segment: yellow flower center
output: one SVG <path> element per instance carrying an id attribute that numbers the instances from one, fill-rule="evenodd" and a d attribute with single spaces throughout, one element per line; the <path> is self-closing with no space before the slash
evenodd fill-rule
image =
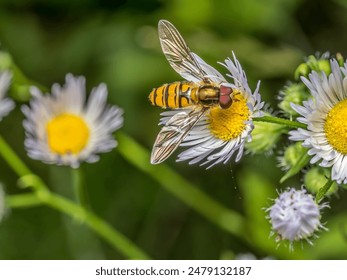
<path id="1" fill-rule="evenodd" d="M 57 116 L 48 122 L 46 126 L 48 142 L 49 147 L 52 151 L 61 155 L 68 154 L 78 154 L 86 145 L 89 139 L 90 131 L 87 125 L 83 119 L 76 115 L 71 114 L 67 113 L 62 114 Z"/>
<path id="2" fill-rule="evenodd" d="M 347 154 L 347 127 L 346 123 L 347 115 L 347 98 L 346 100 L 341 101 L 334 106 L 329 112 L 326 119 L 324 126 L 324 132 L 325 130 L 326 137 L 329 143 L 334 149 L 343 154 Z"/>
<path id="3" fill-rule="evenodd" d="M 226 141 L 237 138 L 244 130 L 246 125 L 245 122 L 250 118 L 250 112 L 246 100 L 240 92 L 236 92 L 236 94 L 234 90 L 233 102 L 231 106 L 226 109 L 222 109 L 218 106 L 214 107 L 210 110 L 209 119 L 209 128 L 212 134 L 216 137 L 222 140 Z"/>

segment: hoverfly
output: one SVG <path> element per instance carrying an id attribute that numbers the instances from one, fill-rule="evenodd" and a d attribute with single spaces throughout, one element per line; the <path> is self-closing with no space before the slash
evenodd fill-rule
<path id="1" fill-rule="evenodd" d="M 164 108 L 178 109 L 188 107 L 193 109 L 189 111 L 181 111 L 171 117 L 166 123 L 159 133 L 154 144 L 151 155 L 151 163 L 156 164 L 160 163 L 167 159 L 177 148 L 204 114 L 213 106 L 219 106 L 223 109 L 229 108 L 233 101 L 233 89 L 222 84 L 225 80 L 219 72 L 205 62 L 198 56 L 191 52 L 181 35 L 171 23 L 165 20 L 159 20 L 158 29 L 161 46 L 165 56 L 172 68 L 187 81 L 182 81 L 165 84 L 152 90 L 148 98 L 152 104 Z"/>

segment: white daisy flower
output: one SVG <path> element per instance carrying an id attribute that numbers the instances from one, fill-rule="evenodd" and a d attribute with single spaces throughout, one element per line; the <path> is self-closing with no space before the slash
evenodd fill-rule
<path id="1" fill-rule="evenodd" d="M 85 81 L 85 77 L 73 77 L 70 73 L 66 77 L 66 84 L 62 87 L 56 83 L 52 87 L 52 95 L 47 94 L 43 95 L 39 89 L 35 87 L 31 88 L 32 99 L 29 106 L 23 106 L 22 110 L 26 118 L 23 123 L 26 132 L 25 147 L 30 157 L 50 164 L 67 165 L 77 169 L 82 161 L 90 162 L 97 162 L 100 157 L 96 154 L 108 152 L 118 145 L 112 135 L 112 133 L 123 125 L 123 110 L 115 106 L 110 106 L 106 104 L 108 92 L 105 84 L 101 84 L 92 91 L 86 104 Z"/>
<path id="2" fill-rule="evenodd" d="M 215 69 L 205 63 L 202 59 L 195 55 L 199 60 L 200 65 L 202 65 L 209 78 L 214 82 L 233 89 L 233 103 L 229 108 L 225 109 L 215 106 L 206 111 L 205 115 L 201 118 L 180 145 L 189 148 L 179 154 L 177 161 L 184 161 L 188 160 L 190 165 L 201 162 L 201 165 L 208 165 L 208 168 L 216 164 L 223 162 L 224 164 L 228 162 L 234 153 L 236 153 L 236 161 L 240 160 L 243 153 L 245 142 L 251 141 L 251 133 L 254 128 L 252 118 L 262 116 L 261 110 L 264 104 L 260 99 L 259 88 L 260 82 L 258 82 L 256 89 L 253 94 L 248 84 L 247 78 L 239 62 L 233 53 L 233 61 L 228 57 L 222 65 L 227 68 L 230 73 L 226 75 L 234 80 L 228 83 L 223 76 Z M 181 111 L 190 111 L 191 109 L 184 109 L 168 111 L 162 114 L 161 124 L 165 124 L 171 117 Z"/>
<path id="3" fill-rule="evenodd" d="M 346 124 L 347 114 L 347 61 L 343 67 L 339 67 L 338 62 L 334 59 L 330 62 L 332 73 L 328 76 L 323 72 L 320 73 L 312 72 L 307 79 L 302 76 L 302 80 L 311 92 L 313 99 L 303 102 L 303 106 L 296 105 L 292 104 L 292 106 L 301 116 L 296 120 L 307 125 L 307 129 L 300 128 L 290 132 L 290 139 L 296 141 L 303 141 L 303 146 L 309 148 L 308 154 L 312 156 L 311 164 L 320 161 L 320 166 L 325 167 L 332 167 L 331 175 L 331 179 L 343 184 L 347 184 L 347 128 Z"/>
<path id="4" fill-rule="evenodd" d="M 329 206 L 325 203 L 318 205 L 313 199 L 312 195 L 308 194 L 305 189 L 300 190 L 296 190 L 293 188 L 289 188 L 276 198 L 275 202 L 271 207 L 266 210 L 269 214 L 268 218 L 271 223 L 273 233 L 277 234 L 277 241 L 286 240 L 291 242 L 302 240 L 306 240 L 310 243 L 309 237 L 313 236 L 316 231 L 320 229 L 325 229 L 320 220 L 321 216 L 320 211 L 324 208 Z"/>
<path id="5" fill-rule="evenodd" d="M 7 115 L 8 115 L 9 112 L 14 109 L 15 105 L 15 103 L 10 99 L 5 97 L 6 94 L 10 84 L 12 76 L 9 71 L 5 71 L 5 72 L 0 73 L 0 120 Z"/>

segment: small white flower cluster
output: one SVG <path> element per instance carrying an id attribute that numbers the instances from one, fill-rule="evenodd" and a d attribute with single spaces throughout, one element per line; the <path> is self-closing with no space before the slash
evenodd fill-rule
<path id="1" fill-rule="evenodd" d="M 318 205 L 314 200 L 311 194 L 308 194 L 305 189 L 297 190 L 293 188 L 290 188 L 279 195 L 279 197 L 275 199 L 275 203 L 265 211 L 269 212 L 268 218 L 270 221 L 272 226 L 272 230 L 277 236 L 277 241 L 288 240 L 291 242 L 307 239 L 310 244 L 312 242 L 308 239 L 319 229 L 325 229 L 320 221 L 321 217 L 321 209 L 329 206 L 325 203 Z"/>

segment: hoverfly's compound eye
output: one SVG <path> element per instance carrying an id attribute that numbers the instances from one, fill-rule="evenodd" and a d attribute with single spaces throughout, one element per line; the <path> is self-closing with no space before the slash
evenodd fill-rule
<path id="1" fill-rule="evenodd" d="M 221 85 L 220 88 L 220 95 L 219 102 L 220 106 L 222 109 L 226 109 L 230 107 L 232 105 L 233 101 L 232 97 L 233 95 L 233 90 L 232 88 Z"/>
<path id="2" fill-rule="evenodd" d="M 221 96 L 220 99 L 220 107 L 223 109 L 227 109 L 232 105 L 233 101 L 231 97 L 229 96 Z"/>

